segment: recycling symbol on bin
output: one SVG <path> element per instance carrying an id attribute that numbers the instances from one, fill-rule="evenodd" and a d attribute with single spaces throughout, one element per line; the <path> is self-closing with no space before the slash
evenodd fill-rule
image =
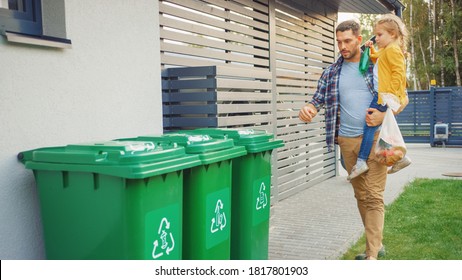
<path id="1" fill-rule="evenodd" d="M 266 189 L 266 187 L 263 181 L 260 186 L 259 193 L 259 195 L 256 200 L 256 210 L 259 210 L 266 207 L 268 202 L 267 196 L 265 191 Z"/>
<path id="2" fill-rule="evenodd" d="M 216 204 L 215 211 L 215 218 L 214 216 L 211 220 L 211 232 L 214 233 L 219 230 L 224 230 L 222 229 L 226 227 L 226 216 L 224 212 L 223 211 L 224 206 L 222 201 L 219 199 Z"/>
<path id="3" fill-rule="evenodd" d="M 168 256 L 175 246 L 175 242 L 172 234 L 169 229 L 170 229 L 170 224 L 167 219 L 167 218 L 164 217 L 161 221 L 160 226 L 159 224 L 158 234 L 160 238 L 160 243 L 162 244 L 159 244 L 159 240 L 157 239 L 153 242 L 153 246 L 152 257 L 155 259 L 161 257 L 165 252 Z"/>

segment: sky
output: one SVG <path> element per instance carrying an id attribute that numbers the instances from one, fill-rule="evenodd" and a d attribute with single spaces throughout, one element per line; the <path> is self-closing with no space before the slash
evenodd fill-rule
<path id="1" fill-rule="evenodd" d="M 358 19 L 360 15 L 361 14 L 355 13 L 338 13 L 338 22 L 341 22 L 345 20 L 352 19 Z"/>

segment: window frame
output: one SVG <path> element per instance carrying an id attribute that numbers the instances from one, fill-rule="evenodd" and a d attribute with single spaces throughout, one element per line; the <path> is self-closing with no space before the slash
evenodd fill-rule
<path id="1" fill-rule="evenodd" d="M 13 10 L 8 9 L 4 8 L 0 8 L 0 28 L 5 32 L 11 32 L 35 36 L 43 37 L 42 13 L 41 0 L 19 0 L 23 1 L 24 7 L 23 11 Z"/>
<path id="2" fill-rule="evenodd" d="M 57 38 L 51 34 L 44 34 L 44 23 L 43 18 L 46 11 L 42 5 L 42 0 L 19 0 L 18 5 L 18 10 L 4 8 L 0 8 L 0 34 L 5 35 L 8 42 L 21 43 L 42 46 L 57 48 L 72 48 L 72 41 L 59 34 Z M 64 9 L 62 15 L 64 20 L 65 15 Z M 52 21 L 46 24 L 55 23 Z"/>

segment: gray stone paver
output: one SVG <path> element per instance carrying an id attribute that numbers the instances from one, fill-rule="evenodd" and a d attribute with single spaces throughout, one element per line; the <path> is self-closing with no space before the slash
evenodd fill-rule
<path id="1" fill-rule="evenodd" d="M 339 258 L 363 235 L 363 227 L 357 210 L 352 188 L 346 180 L 346 171 L 341 168 L 340 176 L 327 180 L 279 202 L 273 206 L 270 223 L 269 248 L 269 260 L 330 260 Z M 429 144 L 408 144 L 408 154 L 413 162 L 409 167 L 395 174 L 388 176 L 386 190 L 384 195 L 385 203 L 389 204 L 397 198 L 407 184 L 415 178 L 452 178 L 441 175 L 447 172 L 462 172 L 462 148 L 452 147 L 443 148 L 439 147 L 432 148 Z"/>

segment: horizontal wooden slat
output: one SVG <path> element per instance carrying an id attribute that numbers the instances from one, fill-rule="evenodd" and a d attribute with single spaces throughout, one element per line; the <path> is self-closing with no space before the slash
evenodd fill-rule
<path id="1" fill-rule="evenodd" d="M 300 87 L 293 87 L 283 86 L 285 87 L 278 86 L 277 88 L 277 92 L 280 93 L 298 94 L 307 94 L 308 92 L 308 88 Z"/>
<path id="2" fill-rule="evenodd" d="M 187 90 L 189 91 L 194 90 L 196 91 L 200 89 L 211 89 L 211 88 L 219 90 L 232 89 L 237 91 L 240 90 L 252 90 L 256 92 L 259 91 L 267 91 L 271 90 L 271 83 L 258 81 L 239 79 L 229 79 L 213 77 L 209 77 L 202 79 L 180 79 L 169 81 L 166 86 L 168 86 L 170 90 Z"/>
<path id="3" fill-rule="evenodd" d="M 269 82 L 254 81 L 250 80 L 238 79 L 233 79 L 217 78 L 217 87 L 220 88 L 228 88 L 245 89 L 264 90 L 271 90 L 273 85 Z"/>
<path id="4" fill-rule="evenodd" d="M 317 171 L 295 180 L 280 184 L 278 189 L 280 192 L 279 196 L 282 198 L 289 192 L 293 192 L 295 188 L 298 192 L 300 191 L 299 186 L 303 186 L 306 184 L 313 185 L 310 183 L 318 183 L 328 179 L 335 176 L 335 166 L 329 166 L 328 168 Z M 292 195 L 294 194 L 296 193 L 292 193 Z"/>
<path id="5" fill-rule="evenodd" d="M 190 114 L 194 113 L 203 114 L 210 114 L 214 113 L 221 114 L 244 113 L 270 112 L 271 112 L 272 106 L 270 103 L 264 104 L 221 104 L 219 100 L 216 104 L 208 104 L 205 102 L 184 102 L 179 104 L 171 105 L 166 105 L 163 107 L 168 108 L 170 114 Z"/>
<path id="6" fill-rule="evenodd" d="M 325 37 L 323 34 L 318 32 L 311 29 L 311 24 L 307 24 L 300 21 L 296 21 L 292 18 L 283 14 L 282 14 L 277 17 L 276 26 L 291 33 L 300 35 L 304 37 L 309 40 L 310 44 L 321 46 L 325 43 L 332 44 L 332 38 Z M 290 20 L 292 22 L 286 22 Z"/>
<path id="7" fill-rule="evenodd" d="M 299 108 L 302 108 L 300 107 L 298 108 L 295 109 L 297 110 L 278 110 L 277 115 L 278 118 L 291 117 L 297 117 L 299 113 Z M 320 120 L 319 117 L 323 115 L 324 111 L 324 109 L 321 109 L 316 116 L 314 120 L 316 122 Z"/>
<path id="8" fill-rule="evenodd" d="M 313 19 L 305 16 L 300 16 L 303 18 L 298 18 L 282 13 L 277 13 L 276 16 L 280 20 L 276 22 L 277 25 L 288 28 L 288 29 L 298 33 L 305 34 L 309 36 L 316 37 L 320 37 L 324 39 L 321 39 L 328 42 L 332 42 L 333 36 L 332 32 L 324 29 L 320 26 L 313 23 Z"/>
<path id="9" fill-rule="evenodd" d="M 325 63 L 321 61 L 309 59 L 309 58 L 293 56 L 294 55 L 289 55 L 282 53 L 278 53 L 278 60 L 302 65 L 303 66 L 309 65 L 311 66 L 324 68 L 328 67 L 331 63 Z"/>
<path id="10" fill-rule="evenodd" d="M 317 42 L 317 41 L 312 39 L 312 38 L 305 37 L 304 35 L 290 32 L 282 28 L 278 27 L 276 27 L 277 32 L 278 36 L 278 41 L 280 42 L 279 38 L 283 37 L 307 44 L 309 45 L 318 47 L 324 49 L 332 49 L 334 45 L 321 42 Z"/>
<path id="11" fill-rule="evenodd" d="M 302 130 L 298 136 L 297 133 L 289 134 L 281 134 L 277 135 L 277 139 L 281 139 L 286 143 L 290 144 L 289 143 L 305 139 L 310 139 L 310 141 L 306 141 L 305 145 L 300 145 L 300 147 L 305 147 L 309 146 L 311 150 L 312 149 L 320 149 L 326 146 L 325 140 L 326 139 L 322 137 L 321 131 L 326 131 L 323 129 L 316 129 L 312 130 Z M 308 150 L 304 149 L 306 150 L 301 151 L 301 153 L 304 153 Z M 287 150 L 289 146 L 282 148 Z M 300 154 L 298 153 L 294 153 L 294 155 Z M 314 135 L 311 133 L 313 131 Z"/>
<path id="12" fill-rule="evenodd" d="M 276 175 L 278 178 L 278 183 L 282 183 L 281 184 L 295 180 L 305 180 L 307 179 L 302 177 L 315 177 L 319 176 L 319 173 L 324 173 L 328 172 L 330 168 L 335 168 L 335 157 L 325 158 L 322 157 L 318 158 L 314 158 L 307 161 L 305 166 L 300 165 L 292 166 L 288 166 L 284 168 L 286 172 L 280 172 L 281 170 L 278 171 Z"/>
<path id="13" fill-rule="evenodd" d="M 282 61 L 277 60 L 276 63 L 276 67 L 279 69 L 283 69 L 297 71 L 304 73 L 308 72 L 312 74 L 322 74 L 323 70 L 322 68 L 317 68 L 309 66 L 305 66 L 293 64 Z"/>
<path id="14" fill-rule="evenodd" d="M 233 0 L 233 1 L 241 4 L 242 6 L 251 8 L 256 11 L 258 11 L 264 13 L 268 13 L 268 9 L 269 1 L 267 0 L 252 1 L 246 0 Z"/>
<path id="15" fill-rule="evenodd" d="M 278 127 L 278 131 L 277 138 L 282 139 L 286 142 L 291 141 L 295 141 L 301 139 L 307 139 L 312 137 L 312 135 L 308 132 L 315 131 L 319 133 L 316 135 L 324 135 L 325 133 L 325 129 L 323 128 L 308 130 L 302 128 L 304 127 L 301 127 L 301 129 L 299 133 L 291 133 L 293 134 L 285 133 L 281 133 L 280 131 L 284 132 L 284 128 Z"/>
<path id="16" fill-rule="evenodd" d="M 281 140 L 282 138 L 287 145 L 283 149 L 288 149 L 299 146 L 304 146 L 310 144 L 305 140 L 311 138 L 321 136 L 319 135 L 324 134 L 325 130 L 324 128 L 320 128 L 315 130 L 304 131 L 304 130 L 300 131 L 300 133 L 292 133 L 294 132 L 295 132 L 297 128 L 300 128 L 300 126 L 291 126 L 286 129 L 279 127 L 278 132 L 287 133 L 291 133 L 289 137 L 299 136 L 291 139 L 287 139 L 289 138 L 282 136 L 277 137 Z M 297 134 L 301 134 L 302 135 L 297 135 Z M 320 139 L 323 140 L 325 139 Z"/>
<path id="17" fill-rule="evenodd" d="M 314 74 L 301 72 L 297 72 L 289 71 L 282 69 L 277 69 L 277 77 L 283 79 L 290 78 L 288 77 L 295 79 L 312 80 L 316 81 L 320 78 L 321 74 Z"/>
<path id="18" fill-rule="evenodd" d="M 184 43 L 190 45 L 191 48 L 210 48 L 228 51 L 232 51 L 240 53 L 258 56 L 265 57 L 269 57 L 269 53 L 268 50 L 257 49 L 252 46 L 237 44 L 231 42 L 219 41 L 215 39 L 209 39 L 209 37 L 199 36 L 191 34 L 186 34 L 181 32 L 177 32 L 169 30 L 161 29 L 160 34 L 161 39 L 165 39 Z"/>
<path id="19" fill-rule="evenodd" d="M 282 147 L 279 151 L 278 157 L 288 159 L 295 159 L 291 163 L 296 163 L 304 161 L 309 158 L 313 158 L 323 156 L 327 153 L 326 145 L 320 142 L 316 142 L 314 137 L 309 137 L 310 141 L 304 145 L 301 145 L 293 147 L 290 146 L 290 142 L 284 142 L 287 146 Z M 287 161 L 281 160 L 281 167 L 284 166 L 282 163 L 289 164 Z M 294 153 L 290 156 L 289 151 L 291 151 Z M 307 154 L 309 156 L 306 158 Z"/>
<path id="20" fill-rule="evenodd" d="M 244 92 L 246 91 L 240 92 L 227 92 L 219 91 L 218 93 L 217 91 L 217 96 L 218 100 L 239 101 L 243 100 L 252 101 L 271 101 L 272 99 L 272 94 L 270 93 L 266 93 Z"/>
<path id="21" fill-rule="evenodd" d="M 190 46 L 184 45 L 179 45 L 165 42 L 161 42 L 161 47 L 164 52 L 168 52 L 187 55 L 192 56 L 217 59 L 218 60 L 226 60 L 257 65 L 265 66 L 269 66 L 269 61 L 266 59 L 260 59 L 242 55 L 238 55 L 234 53 L 227 53 L 223 51 L 217 51 L 213 49 L 209 48 L 195 48 Z"/>
<path id="22" fill-rule="evenodd" d="M 224 29 L 213 29 L 208 26 L 204 24 L 200 24 L 195 22 L 189 22 L 175 18 L 164 17 L 159 17 L 161 27 L 166 27 L 196 34 L 211 37 L 241 44 L 253 46 L 265 49 L 269 49 L 269 42 L 262 40 L 258 40 L 253 37 L 233 32 L 228 32 Z"/>
<path id="23" fill-rule="evenodd" d="M 311 100 L 310 96 L 306 94 L 283 94 L 279 93 L 277 100 L 280 101 L 300 101 L 306 103 L 310 100 Z"/>
<path id="24" fill-rule="evenodd" d="M 192 67 L 205 66 L 209 66 L 230 65 L 222 60 L 207 58 L 203 58 L 191 56 L 174 54 L 170 53 L 161 53 L 161 60 L 165 67 L 174 66 L 188 66 Z M 240 67 L 244 70 L 248 68 L 253 67 L 253 65 L 249 64 L 245 66 L 240 64 L 235 67 Z"/>
<path id="25" fill-rule="evenodd" d="M 163 74 L 163 79 L 173 79 L 171 78 L 180 79 L 197 79 L 212 76 L 218 79 L 223 78 L 245 78 L 245 80 L 261 80 L 268 81 L 272 78 L 272 74 L 267 69 L 261 68 L 248 68 L 244 71 L 240 68 L 228 65 L 226 66 L 215 66 L 193 67 L 180 67 L 174 68 L 164 69 Z"/>
<path id="26" fill-rule="evenodd" d="M 295 117 L 291 118 L 277 119 L 277 125 L 281 132 L 282 133 L 287 133 L 285 130 L 285 129 L 295 127 L 300 131 L 306 129 L 306 123 L 302 122 L 298 117 Z"/>
<path id="27" fill-rule="evenodd" d="M 281 44 L 277 44 L 276 47 L 277 52 L 278 50 L 278 54 L 282 54 L 280 53 L 291 55 L 297 57 L 302 57 L 320 61 L 323 62 L 331 62 L 333 61 L 333 57 L 325 55 L 323 55 L 319 53 L 311 51 L 308 51 L 304 48 L 296 48 Z M 300 47 L 304 47 L 307 45 L 302 45 L 304 46 L 300 46 Z"/>
<path id="28" fill-rule="evenodd" d="M 277 44 L 280 44 L 295 48 L 304 49 L 307 51 L 311 51 L 312 52 L 321 54 L 330 57 L 334 57 L 334 50 L 333 46 L 327 49 L 324 49 L 318 46 L 311 45 L 307 44 L 304 43 L 306 42 L 301 42 L 293 38 L 288 37 L 277 34 L 276 41 Z"/>
<path id="29" fill-rule="evenodd" d="M 265 12 L 264 8 L 259 11 L 254 11 L 253 9 L 249 9 L 239 3 L 235 3 L 234 1 L 222 0 L 203 0 L 204 2 L 221 7 L 227 10 L 233 11 L 235 13 L 245 16 L 239 22 L 244 24 L 253 25 L 257 23 L 248 19 L 249 18 L 255 19 L 267 23 L 269 20 L 268 11 L 268 7 Z M 262 29 L 267 27 L 264 26 L 256 26 L 254 26 Z M 176 0 L 180 2 L 184 2 L 184 0 Z M 229 19 L 237 21 L 236 19 L 232 19 L 229 16 Z"/>
<path id="30" fill-rule="evenodd" d="M 291 183 L 282 185 L 279 186 L 278 190 L 280 189 L 284 189 L 284 191 L 280 190 L 279 194 L 278 195 L 279 200 L 282 200 L 294 195 L 315 185 L 330 178 L 335 176 L 335 171 L 332 171 L 332 172 L 324 174 L 318 178 L 312 179 L 308 181 L 301 184 L 295 184 Z"/>
<path id="31" fill-rule="evenodd" d="M 272 104 L 218 104 L 218 110 L 220 114 L 227 113 L 242 113 L 249 112 L 253 113 L 260 112 L 271 112 L 272 108 Z"/>
<path id="32" fill-rule="evenodd" d="M 333 58 L 335 54 L 334 52 L 334 48 L 324 49 L 323 48 L 305 44 L 301 42 L 299 42 L 293 39 L 282 37 L 284 36 L 277 36 L 276 41 L 277 45 L 282 45 L 280 46 L 286 47 L 305 50 L 309 52 L 317 53 L 321 55 L 325 56 L 329 58 Z"/>
<path id="33" fill-rule="evenodd" d="M 287 182 L 292 180 L 292 177 L 296 177 L 313 171 L 326 166 L 330 165 L 335 162 L 335 158 L 331 157 L 327 157 L 323 156 L 324 157 L 310 157 L 307 161 L 292 165 L 289 165 L 283 168 L 280 168 L 277 173 L 278 178 L 278 182 L 281 183 Z"/>
<path id="34" fill-rule="evenodd" d="M 258 68 L 254 68 L 243 71 L 241 69 L 234 67 L 233 67 L 220 66 L 216 68 L 217 73 L 216 75 L 220 77 L 223 76 L 244 77 L 256 79 L 269 80 L 272 78 L 272 74 L 268 69 Z"/>
<path id="35" fill-rule="evenodd" d="M 305 9 L 293 8 L 281 3 L 278 1 L 276 1 L 276 9 L 284 12 L 290 14 L 295 17 L 303 20 L 321 28 L 318 32 L 324 32 L 321 30 L 325 30 L 325 34 L 333 33 L 333 29 L 334 21 L 315 12 L 310 12 Z M 305 13 L 309 12 L 309 16 Z M 301 12 L 305 10 L 307 12 Z"/>
<path id="36" fill-rule="evenodd" d="M 327 160 L 322 162 L 317 162 L 309 167 L 307 168 L 303 168 L 289 174 L 284 174 L 286 175 L 281 174 L 280 175 L 278 171 L 278 183 L 283 184 L 287 182 L 291 182 L 295 181 L 299 182 L 304 181 L 317 177 L 321 174 L 324 174 L 329 171 L 325 169 L 326 166 L 331 165 L 336 161 L 332 158 L 331 160 Z M 334 168 L 336 167 L 332 167 L 330 168 Z"/>
<path id="37" fill-rule="evenodd" d="M 199 1 L 187 1 L 177 0 L 178 3 L 174 4 L 184 4 L 195 7 L 203 13 L 198 13 L 186 12 L 175 7 L 167 4 L 163 1 L 159 3 L 159 11 L 166 14 L 178 16 L 185 19 L 198 22 L 204 24 L 208 25 L 212 27 L 220 28 L 244 34 L 265 40 L 268 40 L 269 36 L 268 33 L 263 32 L 255 30 L 251 28 L 244 28 L 240 25 L 235 24 L 231 24 L 223 20 L 218 19 L 221 15 L 221 18 L 228 18 L 227 13 L 225 12 L 209 6 L 202 5 L 199 3 L 195 6 L 190 3 Z M 212 15 L 217 17 L 211 17 Z"/>
<path id="38" fill-rule="evenodd" d="M 312 81 L 293 79 L 277 79 L 276 82 L 279 88 L 280 87 L 285 87 L 283 86 L 290 87 L 302 87 L 308 90 L 311 89 L 316 88 L 317 86 L 317 81 Z M 284 92 L 290 93 L 290 91 L 285 91 L 281 89 L 279 92 L 280 93 L 286 93 Z"/>
<path id="39" fill-rule="evenodd" d="M 272 119 L 272 115 L 270 114 L 266 114 L 264 115 L 240 116 L 224 117 L 219 117 L 218 120 L 218 125 L 221 126 L 229 126 L 236 125 L 253 124 L 266 123 L 270 123 Z"/>
<path id="40" fill-rule="evenodd" d="M 283 151 L 278 153 L 278 158 L 283 158 L 290 155 L 304 153 L 310 150 L 310 146 L 301 146 L 288 151 Z M 314 137 L 310 138 L 310 141 L 313 142 L 320 142 L 325 141 L 325 137 L 323 136 L 317 136 L 319 137 Z"/>
<path id="41" fill-rule="evenodd" d="M 313 146 L 313 150 L 310 152 L 295 155 L 291 157 L 282 157 L 282 158 L 278 156 L 279 159 L 278 164 L 279 168 L 284 168 L 282 167 L 292 165 L 294 164 L 298 164 L 299 162 L 303 162 L 307 160 L 312 157 L 317 156 L 320 154 L 324 154 L 325 153 L 327 149 L 325 149 L 323 145 L 319 143 L 316 143 L 310 146 Z M 316 147 L 320 147 L 318 150 L 314 149 Z"/>

